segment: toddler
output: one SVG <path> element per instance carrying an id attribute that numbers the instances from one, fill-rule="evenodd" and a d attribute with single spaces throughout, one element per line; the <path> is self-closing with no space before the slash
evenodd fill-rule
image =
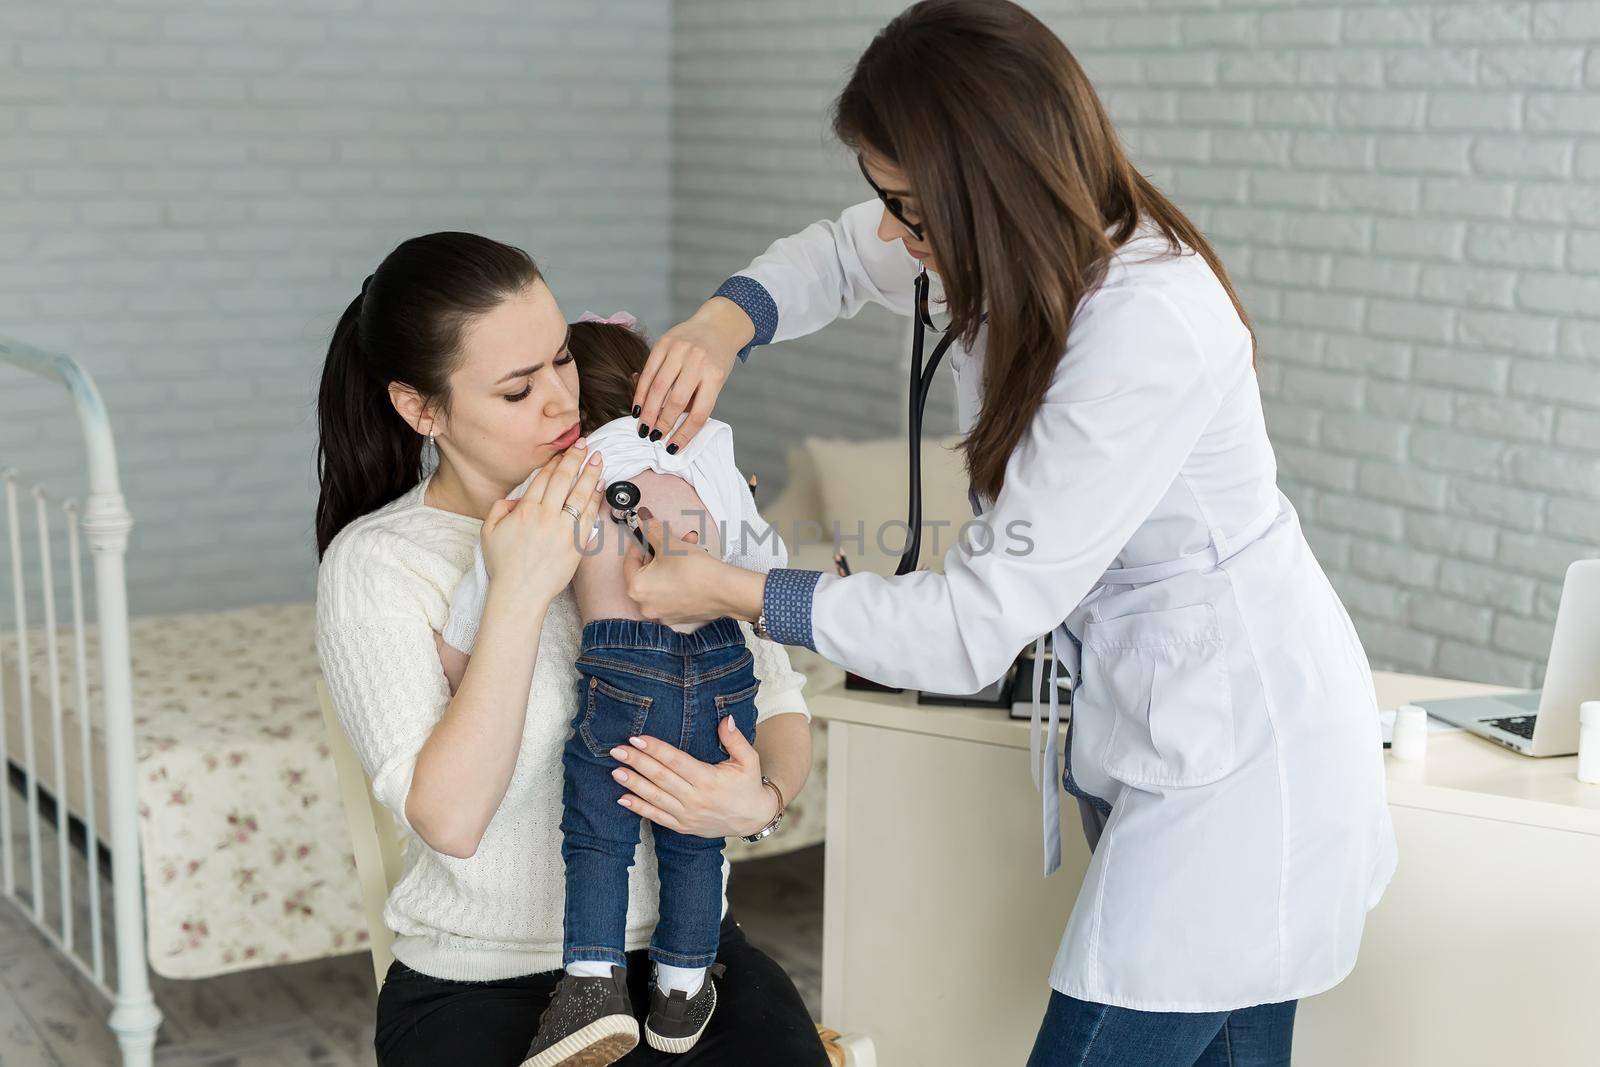
<path id="1" fill-rule="evenodd" d="M 624 943 L 629 871 L 638 841 L 640 817 L 617 803 L 626 790 L 612 778 L 611 750 L 639 733 L 661 738 L 707 764 L 726 759 L 716 728 L 730 714 L 746 740 L 754 741 L 757 681 L 738 621 L 727 616 L 702 624 L 663 624 L 645 619 L 625 591 L 624 555 L 645 552 L 605 499 L 571 584 L 584 625 L 577 665 L 580 693 L 572 731 L 564 749 L 563 859 L 566 865 L 563 976 L 527 1053 L 524 1067 L 609 1064 L 638 1044 L 638 1029 L 626 988 Z M 579 374 L 579 421 L 590 450 L 602 453 L 602 485 L 629 480 L 674 541 L 684 530 L 695 530 L 700 547 L 738 565 L 762 571 L 787 564 L 784 544 L 756 511 L 750 489 L 734 463 L 730 426 L 712 418 L 678 454 L 669 454 L 661 442 L 641 438 L 628 412 L 650 348 L 625 312 L 604 320 L 587 313 L 571 326 L 570 344 Z M 648 1044 L 662 1052 L 688 1052 L 702 1035 L 717 1002 L 713 976 L 721 914 L 723 842 L 653 826 L 660 886 L 659 919 L 648 951 L 657 968 L 645 1027 Z M 489 579 L 480 545 L 474 563 L 453 592 L 444 637 L 446 673 L 454 690 L 473 646 Z M 532 475 L 509 495 L 519 499 Z"/>

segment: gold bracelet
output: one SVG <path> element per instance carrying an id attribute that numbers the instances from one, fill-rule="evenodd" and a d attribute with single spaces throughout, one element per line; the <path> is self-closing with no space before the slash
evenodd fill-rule
<path id="1" fill-rule="evenodd" d="M 779 806 L 777 811 L 769 822 L 754 834 L 743 836 L 742 840 L 748 843 L 756 843 L 775 832 L 781 823 L 786 803 L 780 788 L 763 774 L 762 779 L 763 786 L 770 787 L 779 798 Z"/>
<path id="2" fill-rule="evenodd" d="M 771 788 L 777 796 L 778 800 L 778 807 L 775 816 L 783 813 L 786 809 L 786 802 L 783 794 L 779 786 L 764 774 L 761 779 L 763 785 Z"/>

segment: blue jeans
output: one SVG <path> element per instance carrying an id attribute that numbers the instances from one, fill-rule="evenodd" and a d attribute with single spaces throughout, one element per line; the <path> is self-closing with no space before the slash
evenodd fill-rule
<path id="1" fill-rule="evenodd" d="M 1079 1000 L 1053 990 L 1027 1067 L 1288 1067 L 1296 1001 L 1260 1005 L 1232 1011 L 1205 1013 L 1147 1012 Z"/>
<path id="2" fill-rule="evenodd" d="M 578 660 L 580 692 L 572 733 L 563 749 L 564 807 L 561 825 L 566 878 L 563 964 L 594 960 L 626 966 L 624 947 L 629 873 L 640 837 L 640 817 L 617 802 L 627 792 L 611 775 L 619 765 L 609 752 L 640 733 L 665 740 L 696 759 L 715 765 L 728 757 L 716 733 L 722 717 L 731 714 L 745 739 L 754 742 L 757 688 L 752 657 L 736 620 L 723 616 L 686 635 L 654 621 L 599 619 L 585 625 Z M 648 952 L 652 961 L 682 967 L 705 967 L 716 960 L 721 919 L 723 839 L 697 837 L 653 826 L 660 889 L 659 918 Z"/>

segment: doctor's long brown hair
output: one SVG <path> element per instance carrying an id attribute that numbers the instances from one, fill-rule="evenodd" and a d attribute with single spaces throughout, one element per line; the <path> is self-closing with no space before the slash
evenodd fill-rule
<path id="1" fill-rule="evenodd" d="M 939 268 L 954 330 L 965 347 L 975 342 L 983 310 L 988 312 L 983 407 L 964 441 L 967 471 L 977 492 L 998 498 L 1007 461 L 1041 404 L 1066 345 L 1071 320 L 1081 299 L 1101 280 L 1111 254 L 1149 218 L 1175 247 L 1179 241 L 1202 256 L 1226 289 L 1247 329 L 1250 321 L 1217 255 L 1192 222 L 1131 165 L 1097 94 L 1065 44 L 1037 18 L 1009 0 L 923 0 L 896 16 L 869 44 L 834 106 L 833 131 L 849 148 L 869 150 L 905 172 Z"/>

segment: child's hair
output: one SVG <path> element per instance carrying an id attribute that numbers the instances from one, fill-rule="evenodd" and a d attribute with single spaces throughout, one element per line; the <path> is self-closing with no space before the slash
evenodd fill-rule
<path id="1" fill-rule="evenodd" d="M 637 379 L 647 361 L 650 348 L 644 337 L 631 328 L 618 324 L 586 321 L 571 324 L 569 346 L 575 358 L 580 384 L 579 409 L 581 432 L 587 435 L 603 424 L 631 413 Z"/>

